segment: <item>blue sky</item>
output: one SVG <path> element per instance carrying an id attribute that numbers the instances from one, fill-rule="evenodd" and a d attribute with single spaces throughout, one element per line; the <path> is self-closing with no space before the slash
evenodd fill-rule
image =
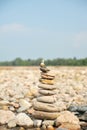
<path id="1" fill-rule="evenodd" d="M 87 57 L 87 0 L 0 0 L 0 61 L 11 60 L 15 59 L 16 57 L 20 57 L 23 59 L 29 59 L 27 58 L 33 59 L 42 58 L 46 59 L 61 58 L 72 58 L 74 57 L 79 58 L 83 58 Z"/>

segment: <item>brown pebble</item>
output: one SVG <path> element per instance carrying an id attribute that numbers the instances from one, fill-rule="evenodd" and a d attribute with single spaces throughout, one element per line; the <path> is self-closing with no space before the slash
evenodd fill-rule
<path id="1" fill-rule="evenodd" d="M 20 127 L 20 129 L 18 130 L 25 130 L 25 128 L 24 127 Z"/>
<path id="2" fill-rule="evenodd" d="M 4 110 L 8 110 L 8 106 L 3 106 L 2 109 Z"/>
<path id="3" fill-rule="evenodd" d="M 53 126 L 49 125 L 48 127 L 47 125 L 47 130 L 55 130 Z"/>

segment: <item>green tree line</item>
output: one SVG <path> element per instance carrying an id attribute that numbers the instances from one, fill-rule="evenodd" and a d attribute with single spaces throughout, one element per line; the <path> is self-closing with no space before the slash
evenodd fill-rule
<path id="1" fill-rule="evenodd" d="M 63 58 L 49 59 L 45 60 L 45 64 L 48 66 L 87 66 L 87 58 L 81 59 L 76 59 L 75 57 L 73 58 L 69 58 L 67 59 Z M 30 59 L 24 60 L 20 58 L 17 58 L 12 61 L 8 61 L 0 62 L 0 66 L 39 66 L 42 60 L 42 58 L 34 59 Z"/>

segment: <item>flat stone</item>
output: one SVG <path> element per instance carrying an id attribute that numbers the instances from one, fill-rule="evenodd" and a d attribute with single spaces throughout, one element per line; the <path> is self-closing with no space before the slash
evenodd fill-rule
<path id="1" fill-rule="evenodd" d="M 57 113 L 59 112 L 48 112 L 38 111 L 34 110 L 32 114 L 33 117 L 37 119 L 45 119 L 43 120 L 47 119 L 51 119 L 49 120 L 56 119 L 57 118 L 59 114 Z"/>
<path id="2" fill-rule="evenodd" d="M 55 95 L 56 93 L 57 92 L 53 90 L 51 91 L 52 90 L 47 90 L 39 89 L 38 91 L 40 94 L 49 96 L 50 95 Z"/>
<path id="3" fill-rule="evenodd" d="M 40 67 L 40 70 L 44 73 L 46 73 L 50 70 L 46 67 Z"/>
<path id="4" fill-rule="evenodd" d="M 39 102 L 35 99 L 33 101 L 33 108 L 36 110 L 38 110 L 46 112 L 57 112 L 58 111 L 57 107 L 53 104 L 51 104 Z"/>
<path id="5" fill-rule="evenodd" d="M 55 77 L 47 74 L 45 73 L 41 73 L 41 78 L 44 79 L 53 80 Z"/>
<path id="6" fill-rule="evenodd" d="M 37 97 L 37 101 L 47 103 L 52 103 L 56 102 L 56 98 L 54 94 L 53 96 L 43 96 Z"/>
<path id="7" fill-rule="evenodd" d="M 49 85 L 43 84 L 39 84 L 38 87 L 44 89 L 48 90 L 52 90 L 56 89 L 56 86 L 54 85 Z"/>
<path id="8" fill-rule="evenodd" d="M 44 84 L 53 85 L 54 83 L 54 81 L 53 80 L 45 79 L 41 79 L 43 78 L 39 79 L 40 82 Z"/>

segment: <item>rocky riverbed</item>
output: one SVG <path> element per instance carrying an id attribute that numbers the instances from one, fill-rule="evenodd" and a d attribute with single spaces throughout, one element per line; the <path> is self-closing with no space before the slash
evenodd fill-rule
<path id="1" fill-rule="evenodd" d="M 86 130 L 87 128 L 87 67 L 48 67 L 55 76 L 55 78 L 54 83 L 55 81 L 54 88 L 56 87 L 56 102 L 51 110 L 54 110 L 56 105 L 58 115 L 56 119 L 50 120 L 36 119 L 32 116 L 33 111 L 34 113 L 33 107 L 33 103 L 37 97 L 37 101 L 38 100 L 45 100 L 37 96 L 39 95 L 38 91 L 40 92 L 38 85 L 39 87 L 40 72 L 39 67 L 0 67 L 0 130 L 27 130 L 33 128 L 39 128 L 51 130 L 55 128 L 55 129 L 60 130 L 81 130 L 79 129 Z M 52 96 L 49 100 L 50 103 L 55 100 Z M 48 109 L 45 105 L 45 110 Z M 37 104 L 34 103 L 36 108 Z M 52 116 L 52 112 L 51 114 L 51 118 L 53 119 Z M 45 102 L 47 100 L 47 96 L 46 98 Z M 42 117 L 42 112 L 41 115 Z"/>

